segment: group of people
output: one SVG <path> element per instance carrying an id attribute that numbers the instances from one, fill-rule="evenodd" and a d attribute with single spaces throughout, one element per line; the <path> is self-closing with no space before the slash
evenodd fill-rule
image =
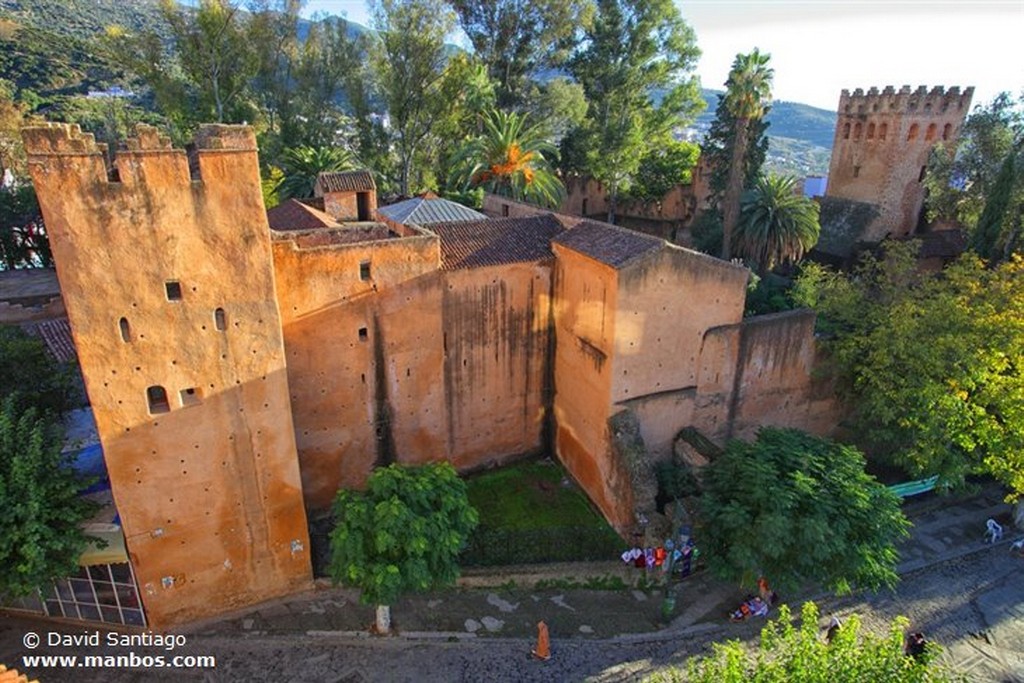
<path id="1" fill-rule="evenodd" d="M 904 644 L 904 654 L 919 661 L 926 654 L 928 642 L 926 638 L 922 632 L 914 632 L 907 635 Z M 827 627 L 825 638 L 827 643 L 831 644 L 841 628 L 842 624 L 837 616 L 831 615 L 829 623 Z"/>

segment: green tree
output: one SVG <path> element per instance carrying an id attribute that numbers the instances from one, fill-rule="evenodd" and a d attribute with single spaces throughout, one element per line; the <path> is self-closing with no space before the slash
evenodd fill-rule
<path id="1" fill-rule="evenodd" d="M 257 55 L 249 38 L 246 14 L 230 0 L 200 0 L 198 7 L 194 9 L 179 5 L 171 0 L 161 0 L 161 11 L 171 30 L 176 54 L 188 82 L 196 89 L 198 111 L 193 112 L 194 121 L 240 122 L 250 117 L 251 109 L 246 98 L 246 91 L 259 66 Z"/>
<path id="2" fill-rule="evenodd" d="M 569 138 L 581 149 L 586 172 L 608 186 L 609 202 L 608 221 L 614 223 L 620 189 L 627 188 L 648 149 L 665 144 L 673 130 L 682 127 L 705 106 L 693 71 L 699 54 L 695 36 L 671 0 L 598 0 L 593 21 L 583 28 L 584 36 L 580 47 L 568 63 L 570 72 L 582 86 L 588 102 L 587 119 L 580 132 Z"/>
<path id="3" fill-rule="evenodd" d="M 22 412 L 32 407 L 42 414 L 61 415 L 73 406 L 76 392 L 73 368 L 59 364 L 49 356 L 42 341 L 26 333 L 16 326 L 0 325 L 0 401 L 13 399 L 15 410 Z"/>
<path id="4" fill-rule="evenodd" d="M 778 264 L 798 261 L 817 243 L 820 233 L 819 204 L 797 193 L 795 177 L 770 174 L 758 179 L 752 188 L 745 192 L 741 199 L 741 207 L 738 225 L 733 237 L 733 249 L 736 254 L 755 263 L 760 274 L 770 271 Z"/>
<path id="5" fill-rule="evenodd" d="M 859 616 L 847 617 L 830 643 L 822 638 L 819 629 L 819 610 L 812 601 L 802 606 L 799 627 L 795 623 L 788 606 L 781 606 L 777 620 L 771 621 L 763 628 L 757 650 L 752 652 L 737 640 L 715 645 L 712 655 L 690 659 L 685 670 L 674 668 L 651 677 L 648 683 L 747 683 L 752 680 L 761 683 L 781 683 L 823 681 L 831 683 L 863 683 L 867 681 L 885 681 L 889 683 L 945 683 L 964 679 L 935 663 L 936 645 L 929 645 L 925 657 L 918 659 L 904 654 L 904 637 L 909 621 L 902 616 L 892 620 L 886 635 L 881 637 L 862 631 Z"/>
<path id="6" fill-rule="evenodd" d="M 1024 176 L 1024 170 L 1021 166 L 1024 161 L 1024 137 L 1012 150 L 1006 155 L 971 237 L 970 246 L 978 255 L 992 263 L 996 263 L 1009 254 L 1020 230 L 1021 219 L 1024 212 L 1024 184 L 1017 176 Z"/>
<path id="7" fill-rule="evenodd" d="M 5 569 L 0 578 L 0 597 L 26 596 L 55 579 L 74 573 L 88 540 L 80 526 L 96 509 L 96 505 L 81 497 L 80 493 L 90 482 L 79 480 L 62 453 L 62 434 L 53 416 L 41 416 L 35 408 L 19 409 L 13 396 L 0 402 L 0 498 L 4 503 L 0 508 L 0 563 Z"/>
<path id="8" fill-rule="evenodd" d="M 723 233 L 722 258 L 727 260 L 731 257 L 732 237 L 739 220 L 740 202 L 746 170 L 747 147 L 751 140 L 751 123 L 762 118 L 770 101 L 773 70 L 768 67 L 769 55 L 760 53 L 756 47 L 750 54 L 737 54 L 726 82 L 726 93 L 720 104 L 727 108 L 735 123 L 732 152 L 729 164 L 728 178 L 722 202 L 722 219 Z"/>
<path id="9" fill-rule="evenodd" d="M 460 25 L 472 44 L 476 55 L 486 64 L 491 78 L 497 83 L 497 105 L 502 108 L 524 107 L 530 100 L 527 96 L 529 79 L 537 72 L 560 66 L 579 26 L 586 23 L 591 7 L 591 0 L 452 0 L 451 4 L 458 16 Z"/>
<path id="10" fill-rule="evenodd" d="M 448 462 L 415 467 L 390 466 L 375 470 L 369 478 L 366 491 L 339 490 L 333 508 L 337 525 L 331 535 L 331 556 L 329 572 L 335 582 L 359 588 L 363 603 L 377 605 L 377 632 L 390 632 L 390 606 L 404 590 L 421 591 L 453 584 L 458 575 L 457 557 L 478 522 L 477 512 L 469 503 L 466 486 Z"/>
<path id="11" fill-rule="evenodd" d="M 674 187 L 681 184 L 689 184 L 692 180 L 692 169 L 696 166 L 700 153 L 700 148 L 695 144 L 683 141 L 671 140 L 649 150 L 641 159 L 638 169 L 629 190 L 630 196 L 645 202 L 658 202 Z"/>
<path id="12" fill-rule="evenodd" d="M 414 160 L 431 139 L 435 125 L 448 106 L 440 95 L 440 87 L 448 60 L 444 40 L 454 27 L 454 13 L 440 0 L 380 0 L 372 3 L 373 26 L 379 38 L 371 46 L 371 59 L 380 94 L 386 106 L 390 122 L 389 131 L 398 159 L 398 192 L 407 197 L 412 189 Z"/>
<path id="13" fill-rule="evenodd" d="M 487 191 L 519 200 L 524 200 L 554 207 L 559 204 L 565 193 L 563 185 L 552 170 L 545 154 L 554 155 L 557 151 L 553 143 L 543 138 L 539 130 L 526 125 L 526 117 L 513 113 L 494 111 L 484 119 L 484 133 L 466 143 L 455 156 L 453 171 L 453 183 L 465 189 L 483 186 Z"/>
<path id="14" fill-rule="evenodd" d="M 938 275 L 922 274 L 916 267 L 916 243 L 887 243 L 884 260 L 869 256 L 849 275 L 807 264 L 795 288 L 794 298 L 818 311 L 827 350 L 841 381 L 839 387 L 853 412 L 850 419 L 860 442 L 874 454 L 887 455 L 914 474 L 939 475 L 941 484 L 958 487 L 968 473 L 987 472 L 1007 484 L 1014 498 L 1024 492 L 1024 281 L 1024 261 L 1015 256 L 991 269 L 975 255 L 968 252 Z"/>
<path id="15" fill-rule="evenodd" d="M 321 173 L 351 170 L 356 167 L 356 162 L 352 154 L 343 148 L 331 147 L 311 148 L 307 147 L 284 150 L 281 169 L 282 179 L 276 187 L 276 191 L 279 201 L 291 198 L 305 198 L 313 196 L 316 180 Z"/>
<path id="16" fill-rule="evenodd" d="M 897 583 L 895 541 L 906 535 L 909 524 L 900 510 L 900 499 L 866 473 L 864 456 L 854 448 L 790 429 L 761 428 L 755 442 L 730 441 L 724 454 L 703 468 L 700 507 L 703 544 L 709 569 L 719 577 L 751 585 L 760 573 L 784 591 L 813 581 L 841 594 L 855 587 L 873 589 Z"/>

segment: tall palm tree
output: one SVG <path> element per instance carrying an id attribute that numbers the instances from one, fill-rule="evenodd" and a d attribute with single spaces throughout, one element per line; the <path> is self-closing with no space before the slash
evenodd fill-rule
<path id="1" fill-rule="evenodd" d="M 298 147 L 288 149 L 283 153 L 282 164 L 283 178 L 275 189 L 281 200 L 312 197 L 317 177 L 320 173 L 353 170 L 357 165 L 355 157 L 346 149 L 335 147 Z"/>
<path id="2" fill-rule="evenodd" d="M 796 177 L 771 175 L 759 177 L 754 186 L 742 195 L 739 222 L 732 238 L 736 253 L 756 263 L 758 271 L 762 274 L 780 263 L 797 261 L 817 243 L 820 234 L 819 207 L 817 203 L 796 192 Z"/>
<path id="3" fill-rule="evenodd" d="M 526 125 L 526 117 L 513 112 L 494 110 L 484 118 L 484 129 L 482 134 L 466 142 L 458 151 L 453 160 L 452 183 L 463 188 L 482 187 L 493 193 L 548 206 L 557 206 L 565 195 L 564 186 L 552 170 L 549 159 L 558 153 L 556 146 L 544 137 L 539 128 Z"/>
<path id="4" fill-rule="evenodd" d="M 735 120 L 735 132 L 728 178 L 723 199 L 723 238 L 722 259 L 730 259 L 732 236 L 738 222 L 740 198 L 743 188 L 744 163 L 751 122 L 760 119 L 770 101 L 773 70 L 767 66 L 771 55 L 761 53 L 755 48 L 749 55 L 738 54 L 734 61 L 726 84 L 727 88 L 722 104 L 727 107 Z"/>

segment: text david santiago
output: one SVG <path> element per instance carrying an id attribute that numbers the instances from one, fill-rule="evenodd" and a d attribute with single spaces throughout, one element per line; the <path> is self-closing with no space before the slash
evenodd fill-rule
<path id="1" fill-rule="evenodd" d="M 103 645 L 118 647 L 149 647 L 160 648 L 171 651 L 186 644 L 186 637 L 182 635 L 169 635 L 147 632 L 140 634 L 127 634 L 112 632 L 107 632 L 101 637 L 101 631 L 94 631 L 77 634 L 65 634 L 54 632 L 47 632 L 47 645 L 53 647 L 72 647 L 91 646 L 96 647 Z"/>

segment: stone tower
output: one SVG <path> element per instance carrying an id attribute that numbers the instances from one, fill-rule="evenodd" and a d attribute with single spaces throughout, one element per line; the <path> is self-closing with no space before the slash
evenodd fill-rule
<path id="1" fill-rule="evenodd" d="M 861 89 L 842 91 L 839 103 L 837 124 L 829 172 L 827 196 L 875 204 L 880 212 L 860 237 L 865 241 L 877 242 L 888 236 L 900 236 L 913 233 L 917 226 L 924 198 L 923 180 L 930 150 L 938 143 L 954 144 L 970 107 L 973 88 L 968 86 L 962 93 L 958 87 L 928 89 L 923 85 L 913 92 L 908 85 L 897 91 L 891 85 L 880 91 L 873 87 L 866 93 Z"/>
<path id="2" fill-rule="evenodd" d="M 174 148 L 152 128 L 140 127 L 108 171 L 102 147 L 75 126 L 51 125 L 23 131 L 33 180 L 48 232 L 86 386 L 99 431 L 114 496 L 150 626 L 161 628 L 306 588 L 311 580 L 308 534 L 294 436 L 268 225 L 261 194 L 254 134 L 245 126 L 206 126 L 198 132 L 195 155 Z"/>

